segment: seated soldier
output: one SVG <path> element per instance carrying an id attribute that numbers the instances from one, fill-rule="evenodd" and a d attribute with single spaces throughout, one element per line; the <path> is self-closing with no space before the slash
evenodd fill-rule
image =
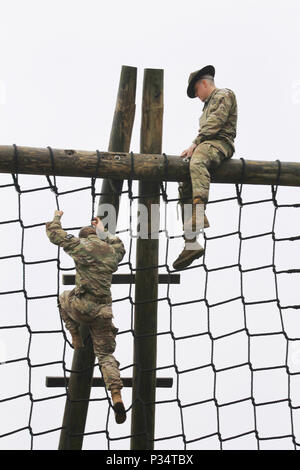
<path id="1" fill-rule="evenodd" d="M 197 136 L 190 147 L 182 152 L 181 156 L 190 159 L 190 179 L 179 184 L 179 201 L 181 208 L 185 244 L 184 248 L 173 264 L 174 270 L 180 270 L 186 268 L 196 259 L 204 255 L 204 249 L 197 241 L 201 229 L 210 227 L 205 213 L 205 209 L 208 202 L 211 177 L 211 172 L 218 168 L 223 162 L 230 159 L 235 151 L 234 140 L 236 136 L 237 116 L 237 101 L 234 92 L 227 88 L 217 88 L 214 81 L 215 69 L 211 64 L 197 71 L 190 74 L 187 95 L 191 98 L 198 97 L 204 104 L 199 122 L 200 128 Z M 191 216 L 187 217 L 187 209 L 191 206 Z"/>
<path id="2" fill-rule="evenodd" d="M 76 269 L 76 287 L 70 291 L 64 291 L 59 298 L 59 308 L 61 316 L 72 337 L 72 343 L 75 350 L 84 347 L 80 334 L 79 327 L 81 323 L 88 325 L 93 343 L 94 352 L 98 359 L 105 384 L 107 388 L 111 393 L 114 409 L 116 422 L 120 424 L 126 420 L 126 414 L 120 391 L 123 386 L 120 376 L 119 363 L 113 355 L 116 345 L 115 338 L 118 330 L 113 323 L 111 289 L 112 273 L 116 271 L 119 263 L 124 257 L 125 249 L 121 240 L 117 236 L 113 236 L 105 230 L 101 221 L 97 216 L 92 222 L 92 226 L 83 227 L 80 231 L 78 238 L 71 234 L 67 234 L 62 228 L 60 221 L 63 211 L 55 211 L 53 222 L 46 223 L 46 233 L 51 242 L 63 248 L 74 260 Z"/>

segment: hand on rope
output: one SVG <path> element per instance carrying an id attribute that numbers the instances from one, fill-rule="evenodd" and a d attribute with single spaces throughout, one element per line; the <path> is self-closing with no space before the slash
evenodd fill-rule
<path id="1" fill-rule="evenodd" d="M 94 217 L 92 220 L 91 224 L 100 231 L 103 232 L 104 230 L 104 226 L 101 219 L 98 217 Z"/>

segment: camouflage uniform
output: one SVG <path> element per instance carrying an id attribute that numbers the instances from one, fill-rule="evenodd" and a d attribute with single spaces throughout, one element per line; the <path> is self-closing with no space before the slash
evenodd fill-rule
<path id="1" fill-rule="evenodd" d="M 237 111 L 237 104 L 234 92 L 227 88 L 223 89 L 215 88 L 205 102 L 202 114 L 199 121 L 200 127 L 198 136 L 193 142 L 197 145 L 190 160 L 190 173 L 191 179 L 185 182 L 179 184 L 179 198 L 181 203 L 187 204 L 191 204 L 194 198 L 200 197 L 203 203 L 207 203 L 209 197 L 210 175 L 210 171 L 216 169 L 223 161 L 231 158 L 235 150 L 234 145 L 234 139 L 236 135 Z"/>
<path id="2" fill-rule="evenodd" d="M 112 322 L 113 315 L 112 310 L 111 288 L 112 274 L 117 270 L 119 262 L 123 259 L 125 252 L 124 245 L 120 239 L 107 233 L 107 238 L 101 241 L 95 233 L 90 235 L 86 238 L 78 238 L 65 232 L 61 227 L 60 216 L 55 216 L 52 222 L 46 223 L 46 232 L 51 242 L 61 247 L 74 259 L 76 270 L 76 286 L 73 290 L 64 292 L 60 295 L 59 302 L 60 314 L 68 330 L 74 335 L 79 335 L 79 329 L 80 323 L 88 325 L 91 335 L 95 354 L 98 359 L 107 389 L 121 389 L 123 385 L 120 378 L 119 363 L 113 355 L 116 346 L 115 337 L 118 330 Z"/>

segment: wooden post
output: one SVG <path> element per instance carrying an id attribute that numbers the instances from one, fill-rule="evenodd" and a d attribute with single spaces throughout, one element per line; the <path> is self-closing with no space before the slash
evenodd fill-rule
<path id="1" fill-rule="evenodd" d="M 85 347 L 81 350 L 74 351 L 71 373 L 69 378 L 68 391 L 69 397 L 66 401 L 58 450 L 80 450 L 82 446 L 87 414 L 93 375 L 95 357 L 93 351 L 93 347 L 89 331 L 81 328 L 81 333 Z M 75 401 L 77 400 L 84 400 L 82 401 Z"/>
<path id="2" fill-rule="evenodd" d="M 136 86 L 137 69 L 133 67 L 129 67 L 123 66 L 122 68 L 117 100 L 109 144 L 108 152 L 129 152 L 136 105 L 135 104 Z M 115 207 L 116 213 L 116 221 L 118 217 L 120 197 L 119 195 L 122 191 L 124 178 L 120 179 L 105 179 L 103 180 L 101 192 L 103 193 L 99 201 L 98 214 L 100 216 L 101 204 L 111 204 Z M 116 226 L 111 232 L 115 233 Z"/>
<path id="3" fill-rule="evenodd" d="M 69 388 L 68 386 L 69 397 L 66 402 L 63 423 L 59 445 L 59 450 L 80 450 L 82 446 L 88 408 L 88 402 L 92 385 L 93 374 L 95 359 L 92 342 L 87 325 L 81 325 L 80 330 L 85 346 L 82 350 L 75 351 L 72 364 L 72 371 L 69 380 Z M 135 113 L 136 78 L 137 72 L 137 68 L 122 66 L 119 88 L 112 129 L 110 137 L 109 149 L 112 151 L 128 152 L 130 143 Z M 103 180 L 101 192 L 111 193 L 100 197 L 99 205 L 104 202 L 109 202 L 115 205 L 118 212 L 119 198 L 116 198 L 107 180 Z M 120 181 L 119 188 L 122 188 Z"/>
<path id="4" fill-rule="evenodd" d="M 159 241 L 157 232 L 157 238 L 151 238 L 151 205 L 159 205 L 160 199 L 160 183 L 143 181 L 139 184 L 139 203 L 147 207 L 148 213 L 148 239 L 137 238 L 136 263 L 136 277 L 134 331 L 134 362 L 132 403 L 131 450 L 138 450 L 153 449 L 155 418 L 155 410 L 156 374 L 157 330 L 158 263 Z M 141 135 L 141 152 L 150 154 L 161 153 L 162 139 L 163 99 L 163 70 L 146 69 L 144 73 Z"/>

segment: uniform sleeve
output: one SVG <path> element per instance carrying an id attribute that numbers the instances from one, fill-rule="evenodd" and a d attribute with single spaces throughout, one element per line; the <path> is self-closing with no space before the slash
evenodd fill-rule
<path id="1" fill-rule="evenodd" d="M 76 237 L 71 234 L 69 234 L 62 229 L 60 220 L 60 216 L 55 216 L 52 222 L 46 223 L 46 233 L 49 239 L 52 243 L 61 247 L 67 251 L 73 249 L 80 244 L 80 239 Z"/>
<path id="2" fill-rule="evenodd" d="M 213 97 L 212 103 L 210 105 L 210 111 L 207 119 L 203 126 L 200 129 L 197 138 L 192 142 L 198 145 L 198 144 L 207 139 L 215 137 L 222 128 L 226 122 L 229 116 L 233 103 L 233 97 L 232 93 L 228 91 L 227 93 L 217 94 Z"/>
<path id="3" fill-rule="evenodd" d="M 116 238 L 112 243 L 111 241 L 111 246 L 112 246 L 118 259 L 118 263 L 120 263 L 122 259 L 123 259 L 126 252 L 124 245 L 120 238 L 116 237 Z"/>
<path id="4" fill-rule="evenodd" d="M 112 235 L 109 231 L 105 230 L 104 232 L 107 238 L 103 238 L 103 232 L 96 228 L 97 237 L 103 240 L 104 239 L 114 250 L 115 254 L 116 254 L 118 259 L 118 263 L 122 260 L 126 252 L 124 245 L 121 239 L 115 235 Z"/>

